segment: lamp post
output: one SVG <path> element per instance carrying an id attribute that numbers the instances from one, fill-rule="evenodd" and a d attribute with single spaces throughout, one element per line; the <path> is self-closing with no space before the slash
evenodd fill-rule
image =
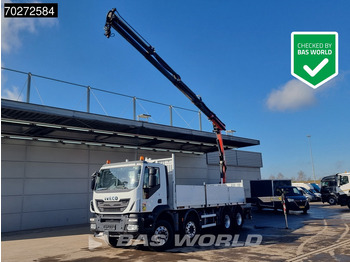
<path id="1" fill-rule="evenodd" d="M 314 183 L 316 183 L 315 171 L 314 167 L 313 156 L 312 152 L 311 139 L 311 135 L 307 135 L 309 142 L 310 148 L 310 152 L 312 167 L 313 173 Z"/>

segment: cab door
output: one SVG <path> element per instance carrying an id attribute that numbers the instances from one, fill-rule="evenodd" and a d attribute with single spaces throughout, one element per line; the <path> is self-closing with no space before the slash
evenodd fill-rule
<path id="1" fill-rule="evenodd" d="M 348 195 L 349 193 L 350 188 L 349 177 L 348 175 L 342 175 L 340 176 L 339 177 L 340 183 L 339 192 L 340 194 L 344 194 Z"/>
<path id="2" fill-rule="evenodd" d="M 167 205 L 167 182 L 165 172 L 165 166 L 158 164 L 146 164 L 144 167 L 144 174 L 142 183 L 142 203 L 141 212 L 152 212 L 154 208 L 160 205 Z"/>

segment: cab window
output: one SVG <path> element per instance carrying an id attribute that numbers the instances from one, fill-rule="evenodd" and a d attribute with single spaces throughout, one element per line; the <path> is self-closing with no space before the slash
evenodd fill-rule
<path id="1" fill-rule="evenodd" d="M 342 176 L 340 181 L 340 185 L 344 185 L 349 183 L 349 179 L 348 176 Z"/>

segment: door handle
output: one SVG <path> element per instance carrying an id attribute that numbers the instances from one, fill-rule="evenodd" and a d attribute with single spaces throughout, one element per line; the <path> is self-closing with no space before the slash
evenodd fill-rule
<path id="1" fill-rule="evenodd" d="M 162 203 L 162 199 L 158 199 L 158 203 Z"/>

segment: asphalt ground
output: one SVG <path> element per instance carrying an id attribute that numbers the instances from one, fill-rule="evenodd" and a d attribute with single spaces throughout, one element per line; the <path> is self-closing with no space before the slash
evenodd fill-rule
<path id="1" fill-rule="evenodd" d="M 350 261 L 350 210 L 346 207 L 335 206 L 319 203 L 312 203 L 308 215 L 300 212 L 291 212 L 288 218 L 288 228 L 287 230 L 283 213 L 271 210 L 253 211 L 253 219 L 245 221 L 244 227 L 239 234 L 229 242 L 216 242 L 208 246 L 195 245 L 191 247 L 178 247 L 162 252 L 151 251 L 147 248 L 139 246 L 116 248 L 109 247 L 104 241 L 102 237 L 94 237 L 90 234 L 88 225 L 84 225 L 36 230 L 22 232 L 2 234 L 1 249 L 2 247 L 1 260 L 9 262 L 28 261 L 43 262 L 74 261 L 72 262 L 93 261 L 107 262 L 114 261 L 143 261 L 147 262 L 166 261 L 279 261 Z M 201 231 L 201 236 L 212 234 L 219 235 L 213 230 Z M 203 238 L 202 243 L 210 243 L 210 238 Z M 260 245 L 258 239 L 262 240 Z"/>

